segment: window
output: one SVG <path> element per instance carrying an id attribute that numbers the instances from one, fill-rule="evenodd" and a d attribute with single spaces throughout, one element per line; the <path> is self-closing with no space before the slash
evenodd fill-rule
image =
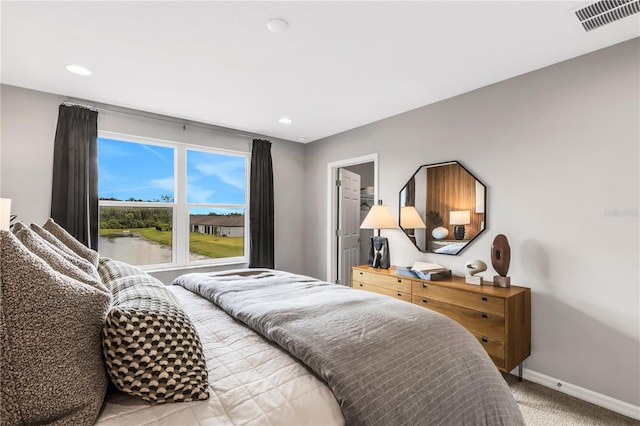
<path id="1" fill-rule="evenodd" d="M 248 154 L 223 151 L 169 142 L 102 134 L 98 139 L 100 232 L 99 253 L 103 256 L 142 266 L 164 267 L 227 262 L 245 262 L 248 257 L 247 212 L 247 184 Z"/>

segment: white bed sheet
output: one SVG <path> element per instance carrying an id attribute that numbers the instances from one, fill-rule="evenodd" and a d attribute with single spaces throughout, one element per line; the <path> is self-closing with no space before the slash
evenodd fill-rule
<path id="1" fill-rule="evenodd" d="M 179 286 L 169 286 L 183 304 L 193 321 L 202 341 L 209 375 L 210 398 L 205 401 L 178 403 L 154 404 L 120 393 L 108 394 L 102 413 L 96 424 L 102 426 L 153 425 L 177 426 L 182 425 L 343 425 L 344 421 L 338 404 L 329 388 L 294 358 L 237 322 L 210 302 Z"/>

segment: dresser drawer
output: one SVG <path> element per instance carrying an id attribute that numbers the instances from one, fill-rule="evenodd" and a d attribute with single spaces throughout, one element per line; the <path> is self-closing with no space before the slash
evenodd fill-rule
<path id="1" fill-rule="evenodd" d="M 411 280 L 407 278 L 402 278 L 395 276 L 390 276 L 362 271 L 353 270 L 352 281 L 354 288 L 356 283 L 366 283 L 391 290 L 398 291 L 411 295 Z"/>
<path id="2" fill-rule="evenodd" d="M 364 290 L 381 294 L 399 299 L 404 301 L 411 302 L 411 296 L 410 292 L 405 292 L 398 290 L 394 290 L 374 285 L 364 282 L 355 282 L 354 280 L 352 287 L 356 289 Z"/>
<path id="3" fill-rule="evenodd" d="M 497 297 L 489 296 L 478 293 L 459 290 L 444 287 L 424 282 L 412 281 L 412 294 L 426 297 L 430 299 L 435 299 L 445 302 L 488 313 L 496 314 L 504 316 L 504 299 Z"/>
<path id="4" fill-rule="evenodd" d="M 454 320 L 466 328 L 474 334 L 491 338 L 492 340 L 501 341 L 505 341 L 505 317 L 490 313 L 478 311 L 466 308 L 429 298 L 425 296 L 413 295 L 412 302 L 443 314 Z"/>
<path id="5" fill-rule="evenodd" d="M 476 337 L 485 350 L 489 355 L 498 368 L 505 368 L 505 349 L 504 342 L 500 341 L 496 341 L 491 339 L 486 336 L 481 336 L 474 333 L 474 337 Z"/>

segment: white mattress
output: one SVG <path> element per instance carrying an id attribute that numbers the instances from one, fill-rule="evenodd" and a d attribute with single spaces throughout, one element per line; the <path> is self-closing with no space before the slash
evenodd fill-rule
<path id="1" fill-rule="evenodd" d="M 343 425 L 344 421 L 339 406 L 330 389 L 288 354 L 237 322 L 213 304 L 181 287 L 169 286 L 182 302 L 197 328 L 204 348 L 209 376 L 210 399 L 203 401 L 176 403 L 154 404 L 120 393 L 109 394 L 97 425 L 105 426 L 150 425 Z"/>

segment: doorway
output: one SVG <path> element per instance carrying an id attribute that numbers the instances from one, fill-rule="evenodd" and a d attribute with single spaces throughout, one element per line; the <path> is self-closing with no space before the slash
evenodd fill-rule
<path id="1" fill-rule="evenodd" d="M 361 230 L 359 226 L 378 196 L 378 153 L 360 157 L 329 163 L 328 167 L 327 252 L 327 281 L 350 286 L 351 267 L 367 262 L 369 240 L 373 230 Z"/>

